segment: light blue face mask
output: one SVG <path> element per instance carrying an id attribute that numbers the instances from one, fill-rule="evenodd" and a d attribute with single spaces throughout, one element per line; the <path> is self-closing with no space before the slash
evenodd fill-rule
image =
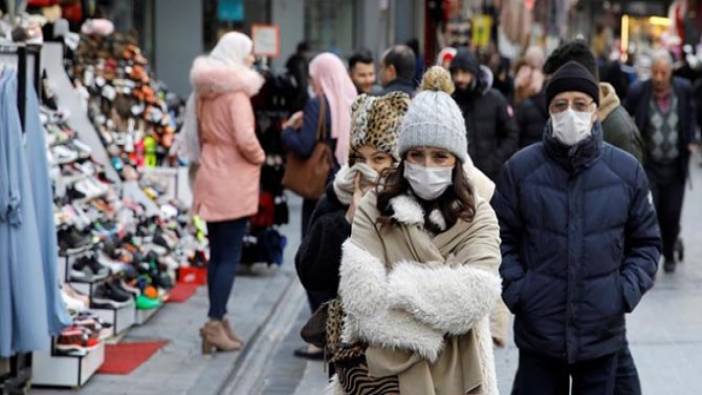
<path id="1" fill-rule="evenodd" d="M 427 167 L 420 165 L 412 164 L 405 161 L 404 173 L 404 177 L 409 183 L 414 193 L 420 198 L 426 201 L 431 201 L 441 196 L 452 183 L 453 167 Z"/>

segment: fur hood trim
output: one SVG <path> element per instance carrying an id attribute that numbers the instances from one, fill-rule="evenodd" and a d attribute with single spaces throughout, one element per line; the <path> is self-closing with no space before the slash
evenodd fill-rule
<path id="1" fill-rule="evenodd" d="M 425 214 L 424 210 L 416 199 L 410 195 L 400 195 L 390 199 L 390 205 L 393 210 L 392 218 L 399 223 L 410 226 L 415 225 L 420 226 L 424 226 L 425 222 Z M 430 214 L 428 218 L 433 224 L 439 227 L 442 231 L 446 230 L 447 226 L 444 218 L 442 214 L 438 209 L 434 209 Z"/>
<path id="2" fill-rule="evenodd" d="M 607 83 L 599 83 L 600 97 L 600 106 L 598 112 L 598 117 L 601 122 L 605 120 L 620 104 L 620 100 L 617 95 L 614 88 L 611 84 Z"/>
<path id="3" fill-rule="evenodd" d="M 233 67 L 211 59 L 206 56 L 201 56 L 196 59 L 191 70 L 190 77 L 191 83 L 198 94 L 205 96 L 215 96 L 226 93 L 239 91 L 244 93 L 250 97 L 256 95 L 261 88 L 264 82 L 263 77 L 254 70 L 244 67 Z"/>

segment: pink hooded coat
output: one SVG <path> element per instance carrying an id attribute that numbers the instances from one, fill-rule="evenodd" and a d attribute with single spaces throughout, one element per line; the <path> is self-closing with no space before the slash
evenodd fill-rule
<path id="1" fill-rule="evenodd" d="M 258 211 L 260 168 L 265 159 L 265 155 L 255 135 L 255 120 L 250 98 L 257 93 L 263 83 L 262 77 L 254 71 L 243 66 L 226 64 L 207 57 L 197 58 L 191 71 L 191 80 L 198 97 L 197 113 L 198 117 L 201 154 L 194 189 L 194 212 L 206 221 L 213 222 L 237 219 L 254 215 Z"/>

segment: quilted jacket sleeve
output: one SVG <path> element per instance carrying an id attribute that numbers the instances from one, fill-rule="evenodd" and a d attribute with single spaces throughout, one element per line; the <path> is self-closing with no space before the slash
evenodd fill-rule
<path id="1" fill-rule="evenodd" d="M 656 215 L 644 170 L 639 165 L 635 179 L 635 191 L 633 203 L 630 208 L 628 221 L 626 225 L 626 256 L 621 271 L 623 291 L 626 311 L 631 312 L 640 301 L 644 293 L 653 286 L 661 251 L 661 239 Z"/>
<path id="2" fill-rule="evenodd" d="M 518 307 L 520 291 L 525 274 L 525 270 L 520 260 L 520 246 L 523 227 L 519 207 L 517 187 L 512 171 L 508 162 L 498 180 L 496 190 L 491 203 L 496 213 L 499 222 L 501 241 L 502 262 L 500 268 L 500 272 L 503 282 L 502 299 L 513 314 Z"/>

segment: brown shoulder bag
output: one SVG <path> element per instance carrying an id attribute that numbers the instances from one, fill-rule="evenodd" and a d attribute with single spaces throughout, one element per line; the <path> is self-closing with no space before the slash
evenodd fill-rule
<path id="1" fill-rule="evenodd" d="M 326 100 L 322 98 L 320 101 L 320 113 L 317 126 L 315 147 L 309 158 L 302 158 L 291 152 L 287 154 L 286 167 L 282 181 L 282 185 L 286 188 L 306 199 L 319 199 L 325 190 L 327 179 L 330 173 L 332 165 L 332 152 L 325 140 L 326 136 Z"/>

